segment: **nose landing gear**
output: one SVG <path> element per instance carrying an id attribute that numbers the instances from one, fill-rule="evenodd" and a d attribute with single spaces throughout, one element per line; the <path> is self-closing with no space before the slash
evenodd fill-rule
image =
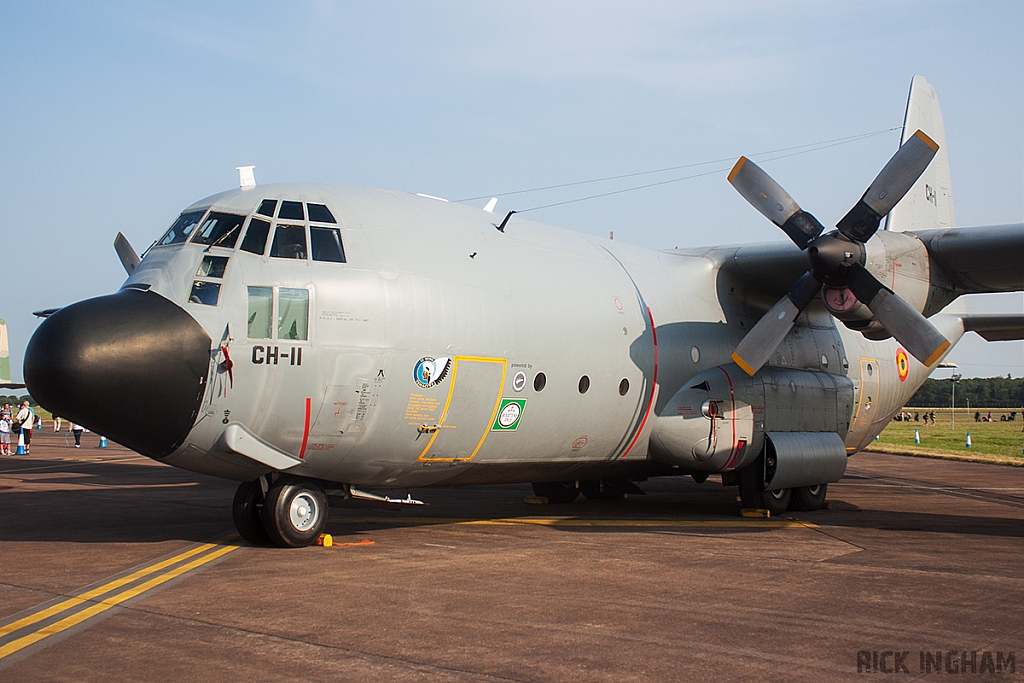
<path id="1" fill-rule="evenodd" d="M 233 505 L 233 516 L 237 530 L 248 541 L 257 545 L 276 545 L 282 547 L 303 547 L 313 544 L 324 530 L 328 516 L 327 498 L 321 486 L 312 480 L 282 477 L 265 488 L 262 479 L 242 483 L 236 493 Z"/>

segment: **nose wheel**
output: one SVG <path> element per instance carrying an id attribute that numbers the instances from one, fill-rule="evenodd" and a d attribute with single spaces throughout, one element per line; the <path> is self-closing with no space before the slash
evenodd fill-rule
<path id="1" fill-rule="evenodd" d="M 275 545 L 283 547 L 303 547 L 313 544 L 324 530 L 328 516 L 327 500 L 324 491 L 315 481 L 289 478 L 282 478 L 270 486 L 265 495 L 259 480 L 242 483 L 236 493 L 233 508 L 233 514 L 236 527 L 243 538 L 256 545 Z"/>

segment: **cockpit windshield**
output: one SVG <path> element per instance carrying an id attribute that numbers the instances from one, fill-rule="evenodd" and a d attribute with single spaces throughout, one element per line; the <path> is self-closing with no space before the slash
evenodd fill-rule
<path id="1" fill-rule="evenodd" d="M 241 227 L 245 220 L 245 216 L 214 212 L 211 212 L 192 238 L 193 243 L 233 248 L 241 232 Z"/>
<path id="2" fill-rule="evenodd" d="M 182 213 L 159 241 L 158 246 L 175 244 L 184 242 L 200 222 L 205 212 L 205 210 Z"/>

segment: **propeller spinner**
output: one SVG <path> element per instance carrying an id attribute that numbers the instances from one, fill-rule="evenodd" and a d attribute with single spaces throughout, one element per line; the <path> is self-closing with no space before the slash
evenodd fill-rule
<path id="1" fill-rule="evenodd" d="M 729 181 L 750 204 L 784 231 L 800 249 L 806 251 L 810 268 L 757 323 L 740 342 L 731 358 L 751 376 L 762 367 L 792 328 L 797 317 L 819 292 L 823 284 L 839 288 L 848 287 L 882 325 L 916 358 L 930 367 L 951 345 L 924 316 L 876 279 L 864 266 L 864 245 L 878 230 L 881 220 L 906 194 L 924 171 L 938 150 L 938 145 L 919 129 L 893 156 L 874 180 L 860 200 L 837 224 L 837 230 L 824 234 L 824 228 L 813 215 L 801 209 L 788 193 L 765 172 L 745 157 L 740 158 L 728 176 Z"/>

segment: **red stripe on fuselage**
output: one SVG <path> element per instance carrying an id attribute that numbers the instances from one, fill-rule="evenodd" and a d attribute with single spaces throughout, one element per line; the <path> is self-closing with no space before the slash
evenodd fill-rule
<path id="1" fill-rule="evenodd" d="M 621 457 L 626 457 L 638 440 L 643 432 L 644 426 L 653 407 L 657 387 L 658 359 L 658 346 L 655 325 L 650 307 L 648 305 L 647 310 L 651 327 L 653 347 L 654 363 L 652 377 L 652 383 L 651 396 L 638 430 L 633 440 L 625 451 Z"/>
<path id="2" fill-rule="evenodd" d="M 731 418 L 732 431 L 731 452 L 724 468 L 726 470 L 731 469 L 734 465 L 739 453 L 737 448 L 736 429 L 735 397 L 734 388 L 731 378 L 727 372 L 719 366 L 718 369 L 721 370 L 726 377 L 729 384 L 730 391 L 732 420 Z"/>
<path id="3" fill-rule="evenodd" d="M 311 399 L 306 397 L 305 404 L 305 413 L 303 437 L 299 455 L 299 459 L 303 459 L 307 445 L 310 425 Z"/>

